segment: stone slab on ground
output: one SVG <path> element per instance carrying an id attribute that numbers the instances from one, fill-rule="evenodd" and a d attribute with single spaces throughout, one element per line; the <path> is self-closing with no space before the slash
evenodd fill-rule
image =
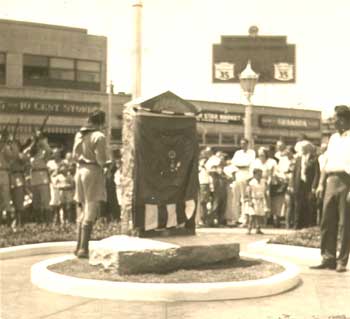
<path id="1" fill-rule="evenodd" d="M 191 245 L 191 240 L 187 240 L 186 245 L 179 244 L 172 242 L 161 241 L 121 235 L 122 236 L 113 236 L 102 240 L 95 245 L 90 251 L 89 263 L 92 265 L 101 265 L 106 269 L 114 270 L 121 275 L 148 273 L 161 273 L 173 271 L 180 269 L 199 266 L 235 258 L 239 258 L 240 247 L 238 243 L 221 243 L 217 242 L 204 244 L 203 242 L 197 245 L 195 239 Z"/>

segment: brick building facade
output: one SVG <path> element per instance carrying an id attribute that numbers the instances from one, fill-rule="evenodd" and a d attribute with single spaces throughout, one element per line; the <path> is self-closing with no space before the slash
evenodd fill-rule
<path id="1" fill-rule="evenodd" d="M 6 20 L 0 20 L 0 129 L 7 125 L 11 131 L 19 119 L 18 136 L 22 141 L 29 137 L 33 126 L 40 126 L 46 114 L 49 114 L 46 131 L 49 137 L 49 142 L 67 150 L 71 148 L 74 134 L 85 121 L 87 114 L 97 107 L 108 111 L 108 103 L 112 104 L 113 115 L 112 120 L 112 140 L 114 144 L 120 142 L 121 130 L 121 114 L 124 103 L 130 100 L 130 95 L 122 94 L 112 94 L 110 99 L 106 92 L 107 62 L 107 37 L 91 35 L 84 29 Z"/>

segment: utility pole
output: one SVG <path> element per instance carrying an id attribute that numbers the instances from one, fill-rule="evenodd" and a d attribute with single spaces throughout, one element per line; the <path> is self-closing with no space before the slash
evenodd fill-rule
<path id="1" fill-rule="evenodd" d="M 142 68 L 142 9 L 143 7 L 142 0 L 134 0 L 133 6 L 134 10 L 134 38 L 133 57 L 134 55 L 133 64 L 133 76 L 132 97 L 133 99 L 137 98 L 141 96 L 141 90 Z"/>

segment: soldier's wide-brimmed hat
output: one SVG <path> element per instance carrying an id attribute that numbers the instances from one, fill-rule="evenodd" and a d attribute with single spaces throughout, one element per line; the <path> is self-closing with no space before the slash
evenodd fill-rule
<path id="1" fill-rule="evenodd" d="M 348 106 L 344 105 L 337 105 L 334 110 L 337 115 L 338 116 L 343 117 L 349 119 L 350 119 L 350 108 Z"/>
<path id="2" fill-rule="evenodd" d="M 100 110 L 95 110 L 89 114 L 88 119 L 88 123 L 96 125 L 103 125 L 105 122 L 105 118 L 106 116 L 104 111 Z"/>

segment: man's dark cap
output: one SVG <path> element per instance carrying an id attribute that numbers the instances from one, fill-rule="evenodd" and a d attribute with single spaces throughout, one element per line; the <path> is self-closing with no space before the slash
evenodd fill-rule
<path id="1" fill-rule="evenodd" d="M 103 125 L 105 122 L 105 112 L 100 110 L 96 110 L 89 114 L 88 121 L 88 123 L 95 125 Z"/>
<path id="2" fill-rule="evenodd" d="M 337 107 L 336 105 L 334 110 L 337 115 L 337 116 L 347 118 L 345 119 L 350 119 L 350 108 L 348 106 L 344 105 L 338 105 Z"/>

